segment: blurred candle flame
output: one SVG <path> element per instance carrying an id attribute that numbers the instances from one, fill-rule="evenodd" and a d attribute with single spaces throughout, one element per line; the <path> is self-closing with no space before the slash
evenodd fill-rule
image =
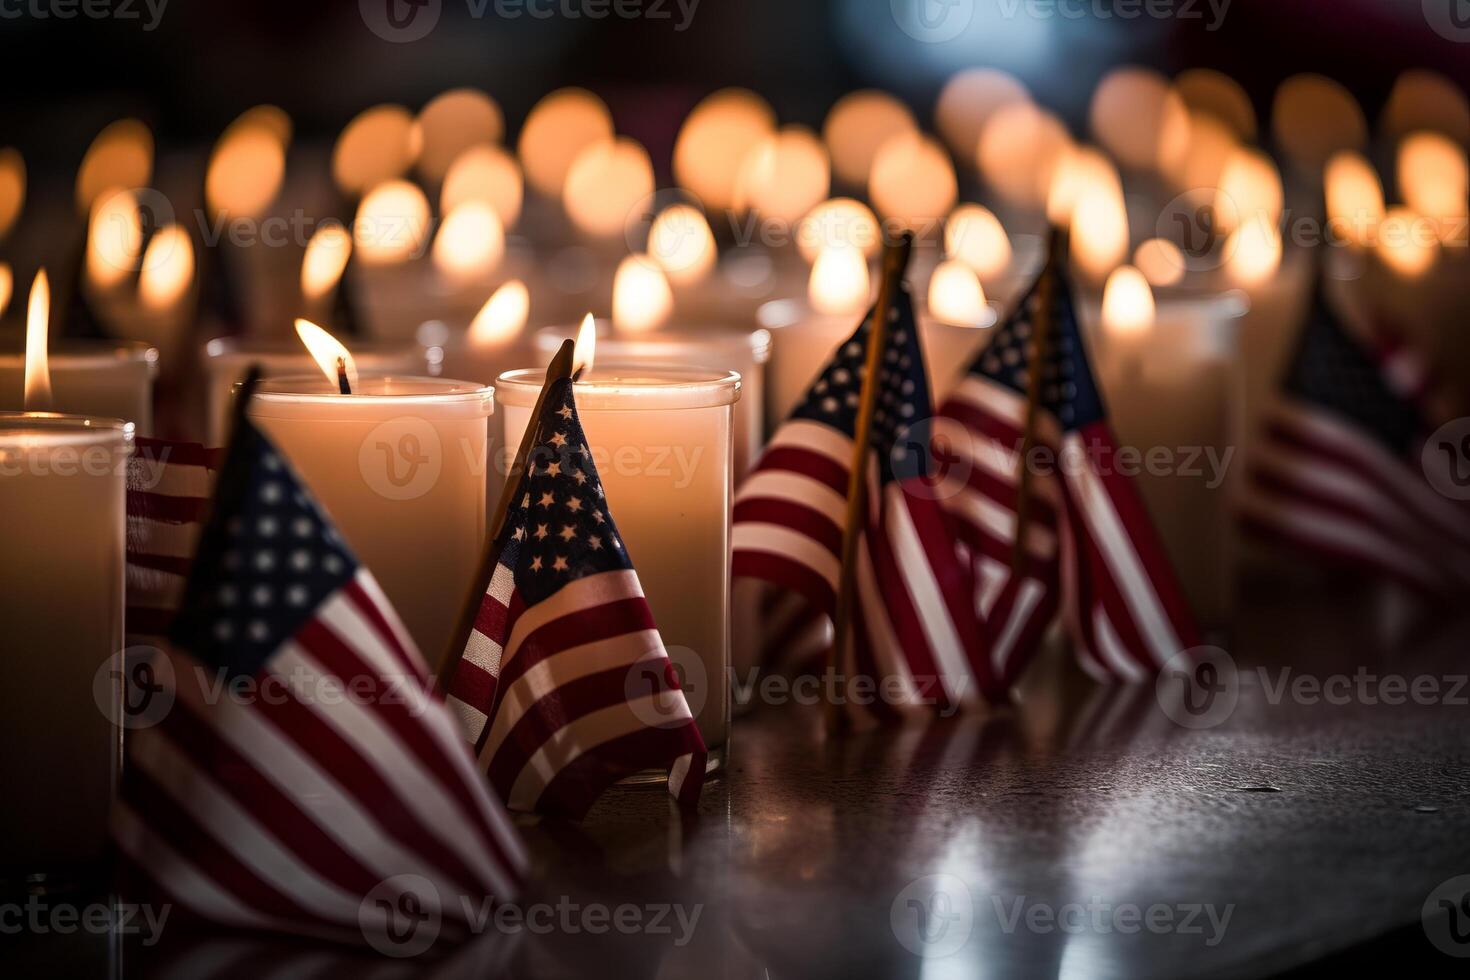
<path id="1" fill-rule="evenodd" d="M 402 262 L 419 253 L 429 232 L 430 209 L 423 192 L 413 183 L 403 180 L 392 180 L 377 186 L 366 195 L 359 206 L 353 229 L 354 249 L 365 264 L 389 264 Z"/>
<path id="2" fill-rule="evenodd" d="M 1122 183 L 1116 169 L 1108 158 L 1095 148 L 1084 146 L 1070 147 L 1061 156 L 1054 171 L 1046 202 L 1047 217 L 1054 225 L 1065 226 L 1069 224 L 1079 201 L 1085 194 L 1095 191 L 1122 196 Z"/>
<path id="3" fill-rule="evenodd" d="M 830 165 L 825 147 L 812 132 L 800 126 L 787 126 L 761 140 L 742 160 L 735 188 L 734 208 L 739 212 L 755 211 L 771 221 L 795 223 L 827 196 L 830 188 Z"/>
<path id="4" fill-rule="evenodd" d="M 945 221 L 945 250 L 948 257 L 962 261 L 971 267 L 982 281 L 992 280 L 1002 275 L 1012 262 L 1012 249 L 1005 229 L 991 211 L 979 205 L 965 204 L 955 209 Z"/>
<path id="5" fill-rule="evenodd" d="M 142 246 L 142 233 L 137 197 L 130 190 L 116 190 L 102 198 L 94 208 L 89 223 L 87 257 L 88 276 L 92 283 L 100 288 L 109 288 L 123 281 L 137 266 Z"/>
<path id="6" fill-rule="evenodd" d="M 354 358 L 348 349 L 332 335 L 316 324 L 298 317 L 294 322 L 297 334 L 335 391 L 339 382 L 338 371 L 339 363 L 344 363 L 350 389 L 354 392 L 358 391 L 359 377 Z"/>
<path id="7" fill-rule="evenodd" d="M 1129 265 L 1123 265 L 1114 270 L 1106 282 L 1103 295 L 1101 317 L 1104 328 L 1112 334 L 1120 336 L 1136 335 L 1146 331 L 1153 325 L 1156 314 L 1156 304 L 1150 287 L 1141 270 Z"/>
<path id="8" fill-rule="evenodd" d="M 596 323 L 590 311 L 584 318 L 578 331 L 574 346 L 573 371 L 574 380 L 585 371 L 591 371 L 594 365 L 596 342 Z"/>
<path id="9" fill-rule="evenodd" d="M 656 329 L 667 320 L 673 309 L 673 295 L 668 281 L 660 267 L 646 255 L 628 255 L 619 265 L 614 278 L 612 305 L 612 321 L 617 330 L 632 333 L 641 333 Z"/>
<path id="10" fill-rule="evenodd" d="M 1385 215 L 1384 195 L 1379 177 L 1370 163 L 1358 152 L 1346 150 L 1336 154 L 1329 160 L 1324 173 L 1324 184 L 1327 212 L 1334 236 L 1340 235 L 1354 245 L 1365 245 L 1373 239 Z"/>
<path id="11" fill-rule="evenodd" d="M 1435 132 L 1416 132 L 1405 138 L 1399 146 L 1397 161 L 1398 182 L 1401 196 L 1409 209 L 1438 223 L 1441 240 L 1450 240 L 1458 234 L 1463 240 L 1465 218 L 1470 205 L 1466 198 L 1470 191 L 1470 177 L 1464 149 L 1447 137 Z"/>
<path id="12" fill-rule="evenodd" d="M 338 187 L 348 194 L 361 194 L 383 183 L 401 177 L 413 163 L 421 149 L 422 135 L 409 111 L 401 105 L 384 104 L 367 108 L 351 120 L 339 136 L 333 150 L 332 173 Z"/>
<path id="13" fill-rule="evenodd" d="M 813 264 L 808 283 L 808 298 L 814 310 L 825 314 L 861 313 L 867 304 L 870 288 L 868 265 L 861 251 L 850 246 L 836 245 L 822 248 Z"/>
<path id="14" fill-rule="evenodd" d="M 277 196 L 283 180 L 285 169 L 285 148 L 274 130 L 259 124 L 236 124 L 226 130 L 214 148 L 206 173 L 205 191 L 207 204 L 211 211 L 235 217 L 255 217 L 262 213 Z"/>
<path id="15" fill-rule="evenodd" d="M 1282 241 L 1275 222 L 1263 212 L 1257 212 L 1251 216 L 1230 235 L 1225 244 L 1226 270 L 1231 279 L 1239 285 L 1249 287 L 1261 285 L 1275 275 L 1282 258 Z"/>
<path id="16" fill-rule="evenodd" d="M 481 349 L 497 347 L 508 343 L 520 334 L 528 320 L 530 299 L 528 288 L 519 280 L 510 280 L 503 284 L 490 296 L 471 322 L 468 333 L 468 340 L 471 347 Z"/>
<path id="17" fill-rule="evenodd" d="M 893 96 L 879 90 L 860 90 L 843 96 L 833 105 L 824 122 L 822 131 L 823 139 L 830 153 L 834 171 L 839 179 L 854 187 L 866 187 L 877 152 L 891 138 L 898 135 L 917 132 L 917 125 L 909 109 Z"/>
<path id="18" fill-rule="evenodd" d="M 7 311 L 13 294 L 14 282 L 13 270 L 8 262 L 0 262 L 0 317 Z"/>
<path id="19" fill-rule="evenodd" d="M 45 269 L 41 268 L 36 275 L 29 295 L 24 366 L 23 403 L 26 411 L 49 411 L 52 407 L 52 393 L 49 374 L 48 353 L 48 339 L 50 304 L 49 282 Z"/>
<path id="20" fill-rule="evenodd" d="M 758 95 L 745 89 L 730 88 L 715 92 L 700 102 L 683 122 L 674 147 L 673 168 L 678 182 L 711 209 L 729 209 L 735 206 L 737 184 L 743 160 L 761 141 L 775 132 L 775 116 L 769 105 Z"/>
<path id="21" fill-rule="evenodd" d="M 1086 277 L 1095 282 L 1101 282 L 1119 265 L 1125 261 L 1128 252 L 1129 236 L 1126 208 L 1120 192 L 1111 188 L 1094 187 L 1084 191 L 1078 200 L 1072 214 L 1071 229 L 1072 250 L 1075 261 Z"/>
<path id="22" fill-rule="evenodd" d="M 175 305 L 188 291 L 194 279 L 195 263 L 193 244 L 187 232 L 181 225 L 175 223 L 167 226 L 155 234 L 145 250 L 139 282 L 139 296 L 144 306 L 155 311 L 167 310 Z"/>
<path id="23" fill-rule="evenodd" d="M 930 315 L 943 322 L 963 326 L 977 326 L 986 320 L 986 302 L 982 285 L 974 270 L 968 264 L 956 259 L 950 259 L 940 262 L 931 277 L 928 292 L 928 310 Z"/>
<path id="24" fill-rule="evenodd" d="M 1424 276 L 1435 262 L 1437 256 L 1438 234 L 1433 222 L 1405 207 L 1396 207 L 1389 210 L 1379 228 L 1376 253 L 1393 272 L 1402 279 L 1415 280 Z"/>
<path id="25" fill-rule="evenodd" d="M 414 124 L 421 145 L 415 168 L 425 180 L 432 182 L 444 179 L 452 164 L 469 148 L 482 144 L 494 144 L 500 140 L 504 131 L 503 115 L 497 103 L 485 93 L 477 89 L 466 87 L 445 91 L 426 104 L 418 114 Z"/>
<path id="26" fill-rule="evenodd" d="M 504 230 L 498 215 L 489 205 L 479 201 L 470 201 L 460 205 L 444 219 L 433 244 L 433 261 L 440 273 L 455 281 L 471 281 L 489 274 L 501 261 L 505 248 Z"/>
<path id="27" fill-rule="evenodd" d="M 442 185 L 439 200 L 440 213 L 449 214 L 458 206 L 471 200 L 481 201 L 496 211 L 504 228 L 512 228 L 520 216 L 523 200 L 523 182 L 520 166 L 511 155 L 498 146 L 481 145 L 468 148 L 451 163 Z"/>
<path id="28" fill-rule="evenodd" d="M 518 152 L 526 180 L 543 195 L 556 198 L 561 196 L 566 178 L 574 161 L 588 146 L 613 139 L 614 131 L 610 113 L 603 101 L 587 90 L 579 88 L 563 88 L 548 94 L 534 106 L 522 127 L 518 143 Z"/>
<path id="29" fill-rule="evenodd" d="M 873 160 L 868 187 L 870 199 L 881 216 L 911 230 L 939 221 L 953 208 L 957 199 L 957 178 L 947 150 L 936 140 L 915 130 L 894 135 L 878 149 Z"/>
<path id="30" fill-rule="evenodd" d="M 601 237 L 611 237 L 623 233 L 628 224 L 637 217 L 639 207 L 655 190 L 652 163 L 645 149 L 635 140 L 624 137 L 597 141 L 581 151 L 567 170 L 563 187 L 563 204 L 574 224 L 585 233 Z"/>
<path id="31" fill-rule="evenodd" d="M 704 279 L 714 267 L 717 256 L 713 234 L 703 214 L 691 205 L 675 204 L 661 211 L 651 225 L 648 240 L 648 252 L 659 264 L 672 282 L 682 285 L 694 284 Z"/>
<path id="32" fill-rule="evenodd" d="M 833 198 L 817 205 L 802 220 L 797 229 L 797 247 L 803 258 L 809 263 L 814 262 L 821 251 L 828 246 L 846 246 L 856 248 L 865 256 L 871 256 L 877 252 L 882 243 L 881 232 L 877 218 L 867 206 L 851 198 Z"/>
<path id="33" fill-rule="evenodd" d="M 77 176 L 75 194 L 79 212 L 90 213 L 100 198 L 109 191 L 137 189 L 149 185 L 153 165 L 154 147 L 152 135 L 145 125 L 136 119 L 123 119 L 110 124 L 99 133 L 87 150 Z"/>
<path id="34" fill-rule="evenodd" d="M 303 296 L 309 300 L 319 300 L 329 294 L 337 285 L 351 256 L 352 238 L 340 224 L 326 223 L 319 226 L 308 241 L 301 269 L 301 287 Z"/>
<path id="35" fill-rule="evenodd" d="M 1187 263 L 1182 250 L 1172 242 L 1161 238 L 1154 238 L 1142 242 L 1134 252 L 1134 264 L 1151 286 L 1162 287 L 1176 285 L 1184 278 Z"/>
<path id="36" fill-rule="evenodd" d="M 23 208 L 26 195 L 26 170 L 24 160 L 18 150 L 8 147 L 0 151 L 0 239 L 5 238 L 13 227 Z"/>
<path id="37" fill-rule="evenodd" d="M 1280 217 L 1283 205 L 1283 195 L 1281 177 L 1273 161 L 1261 151 L 1242 147 L 1231 153 L 1222 170 L 1214 204 L 1214 218 L 1216 226 L 1223 232 L 1232 231 L 1258 217 L 1273 226 Z"/>

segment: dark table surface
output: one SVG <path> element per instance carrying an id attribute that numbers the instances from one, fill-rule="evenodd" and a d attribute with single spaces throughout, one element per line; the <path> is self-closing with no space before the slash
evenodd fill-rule
<path id="1" fill-rule="evenodd" d="M 761 707 L 737 722 L 731 769 L 707 787 L 697 820 L 680 819 L 660 790 L 619 790 L 603 799 L 581 825 L 545 822 L 523 827 L 538 868 L 521 905 L 528 917 L 431 959 L 397 960 L 279 939 L 169 931 L 151 948 L 129 936 L 112 962 L 126 976 L 212 977 L 597 976 L 756 978 L 817 977 L 1259 977 L 1335 963 L 1360 966 L 1380 956 L 1421 976 L 1463 972 L 1470 944 L 1470 900 L 1451 913 L 1469 887 L 1470 835 L 1470 691 L 1460 679 L 1470 668 L 1464 623 L 1398 615 L 1359 595 L 1343 594 L 1325 611 L 1266 593 L 1232 636 L 1224 676 L 1239 699 L 1194 729 L 1176 723 L 1177 707 L 1153 688 L 1102 688 L 1059 661 L 1037 666 L 1013 711 L 830 738 L 812 709 Z M 21 936 L 19 963 L 44 974 L 97 975 L 109 968 L 105 942 Z M 1398 705 L 1394 677 L 1405 677 L 1410 694 Z"/>

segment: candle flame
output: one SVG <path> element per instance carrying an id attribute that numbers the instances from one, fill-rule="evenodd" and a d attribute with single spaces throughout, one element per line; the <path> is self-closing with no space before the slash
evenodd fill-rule
<path id="1" fill-rule="evenodd" d="M 87 265 L 88 276 L 92 283 L 100 288 L 109 288 L 123 281 L 137 266 L 143 240 L 137 197 L 132 191 L 118 190 L 102 198 L 93 210 L 88 228 Z"/>
<path id="2" fill-rule="evenodd" d="M 645 255 L 629 255 L 622 260 L 615 274 L 613 287 L 612 316 L 614 328 L 631 333 L 641 333 L 656 329 L 667 320 L 673 309 L 673 299 L 671 287 L 661 268 Z"/>
<path id="3" fill-rule="evenodd" d="M 1062 156 L 1055 169 L 1047 197 L 1046 206 L 1047 217 L 1053 224 L 1064 226 L 1069 223 L 1080 199 L 1088 193 L 1096 191 L 1121 195 L 1121 179 L 1111 161 L 1098 150 L 1087 146 L 1070 147 Z"/>
<path id="4" fill-rule="evenodd" d="M 351 237 L 341 225 L 329 223 L 319 226 L 308 241 L 301 269 L 301 287 L 303 295 L 310 300 L 318 300 L 330 293 L 337 285 L 351 256 L 352 246 Z"/>
<path id="5" fill-rule="evenodd" d="M 390 264 L 402 262 L 419 253 L 429 231 L 430 209 L 423 192 L 413 183 L 403 180 L 392 180 L 377 186 L 364 197 L 359 207 L 353 227 L 354 246 L 363 262 L 370 264 Z"/>
<path id="6" fill-rule="evenodd" d="M 1027 101 L 1008 103 L 994 112 L 984 124 L 979 140 L 977 155 L 982 176 L 1007 202 L 1020 206 L 1040 206 L 1045 204 L 1055 170 L 1071 140 L 1065 125 L 1054 115 Z"/>
<path id="7" fill-rule="evenodd" d="M 0 151 L 0 240 L 7 236 L 20 214 L 24 204 L 26 192 L 26 170 L 24 160 L 19 151 L 13 148 L 8 147 Z"/>
<path id="8" fill-rule="evenodd" d="M 802 220 L 797 229 L 797 248 L 808 264 L 814 262 L 821 251 L 830 246 L 845 246 L 859 249 L 865 257 L 875 255 L 882 243 L 882 234 L 876 217 L 867 206 L 851 198 L 832 198 L 816 206 Z"/>
<path id="9" fill-rule="evenodd" d="M 1081 195 L 1072 214 L 1071 237 L 1074 244 L 1073 253 L 1078 266 L 1088 278 L 1095 282 L 1102 282 L 1112 270 L 1125 261 L 1128 249 L 1129 233 L 1126 208 L 1120 191 L 1114 188 L 1091 188 Z"/>
<path id="10" fill-rule="evenodd" d="M 648 240 L 648 251 L 663 269 L 669 279 L 682 285 L 694 284 L 704 279 L 714 266 L 716 259 L 716 245 L 709 225 L 701 211 L 689 205 L 676 204 L 667 208 L 656 217 L 650 228 Z"/>
<path id="11" fill-rule="evenodd" d="M 652 164 L 646 149 L 634 139 L 620 137 L 601 140 L 587 146 L 576 157 L 567 171 L 563 187 L 563 205 L 574 223 L 582 232 L 601 237 L 610 237 L 623 233 L 627 225 L 641 210 L 639 205 L 655 192 L 655 180 Z"/>
<path id="12" fill-rule="evenodd" d="M 52 398 L 47 351 L 50 307 L 50 294 L 48 278 L 44 268 L 36 273 L 29 297 L 24 365 L 24 408 L 28 411 L 49 411 L 52 407 Z"/>
<path id="13" fill-rule="evenodd" d="M 471 281 L 489 274 L 499 263 L 504 254 L 505 238 L 503 224 L 494 209 L 481 201 L 469 201 L 458 206 L 444 219 L 433 244 L 433 262 L 442 275 L 457 281 Z"/>
<path id="14" fill-rule="evenodd" d="M 717 91 L 700 102 L 684 121 L 674 146 L 673 169 L 679 184 L 690 191 L 710 209 L 728 209 L 734 207 L 737 182 L 745 155 L 775 130 L 775 116 L 770 106 L 757 94 L 743 89 L 730 88 Z"/>
<path id="15" fill-rule="evenodd" d="M 497 103 L 485 93 L 473 88 L 458 88 L 441 93 L 421 109 L 416 118 L 415 125 L 421 138 L 421 149 L 416 165 L 417 170 L 428 182 L 439 181 L 445 178 L 453 163 L 468 149 L 477 145 L 499 143 L 504 131 L 503 113 Z"/>
<path id="16" fill-rule="evenodd" d="M 285 170 L 285 149 L 276 131 L 259 122 L 237 122 L 229 127 L 216 144 L 207 168 L 205 188 L 206 201 L 212 212 L 237 217 L 255 217 L 262 213 L 275 198 L 281 186 Z"/>
<path id="17" fill-rule="evenodd" d="M 145 251 L 139 282 L 139 293 L 142 304 L 156 311 L 169 309 L 183 297 L 193 282 L 195 267 L 193 246 L 188 234 L 181 225 L 174 223 L 160 230 L 149 243 Z"/>
<path id="18" fill-rule="evenodd" d="M 1259 211 L 1229 235 L 1224 248 L 1227 272 L 1238 284 L 1249 287 L 1262 284 L 1276 273 L 1282 258 L 1282 240 L 1274 220 Z"/>
<path id="19" fill-rule="evenodd" d="M 345 364 L 349 385 L 352 391 L 358 391 L 359 378 L 356 365 L 351 353 L 341 342 L 319 326 L 305 319 L 296 318 L 295 329 L 311 356 L 335 390 L 339 380 L 338 370 L 340 362 Z"/>
<path id="20" fill-rule="evenodd" d="M 496 289 L 473 319 L 468 332 L 468 339 L 471 346 L 477 348 L 490 348 L 506 344 L 520 334 L 528 320 L 530 298 L 528 288 L 519 280 L 510 280 Z"/>
<path id="21" fill-rule="evenodd" d="M 1266 154 L 1258 150 L 1240 147 L 1231 154 L 1222 170 L 1214 204 L 1214 218 L 1217 226 L 1223 231 L 1234 231 L 1259 216 L 1273 226 L 1281 215 L 1283 200 L 1282 181 L 1275 164 Z"/>
<path id="22" fill-rule="evenodd" d="M 1434 263 L 1437 257 L 1438 233 L 1433 222 L 1405 207 L 1396 207 L 1389 210 L 1378 230 L 1377 254 L 1390 269 L 1401 278 L 1411 280 L 1421 278 Z"/>
<path id="23" fill-rule="evenodd" d="M 1377 174 L 1370 163 L 1361 154 L 1346 149 L 1336 154 L 1329 160 L 1324 173 L 1326 205 L 1334 236 L 1340 235 L 1354 245 L 1364 245 L 1373 238 L 1385 214 L 1383 189 Z"/>
<path id="24" fill-rule="evenodd" d="M 866 187 L 876 154 L 886 141 L 900 134 L 918 132 L 918 127 L 910 110 L 901 102 L 885 92 L 870 89 L 849 93 L 837 101 L 829 111 L 823 125 L 822 135 L 831 155 L 833 168 L 839 178 L 852 187 Z"/>
<path id="25" fill-rule="evenodd" d="M 110 191 L 146 187 L 149 183 L 153 165 L 154 145 L 152 135 L 143 123 L 135 119 L 123 119 L 110 124 L 100 132 L 89 147 L 79 168 L 75 190 L 77 207 L 83 214 L 91 211 L 98 200 Z"/>
<path id="26" fill-rule="evenodd" d="M 868 184 L 869 198 L 879 214 L 905 228 L 914 230 L 941 220 L 955 205 L 957 198 L 957 177 L 948 153 L 938 141 L 917 131 L 893 135 L 877 150 L 872 163 Z"/>
<path id="27" fill-rule="evenodd" d="M 498 146 L 478 145 L 466 149 L 450 165 L 440 190 L 439 207 L 441 214 L 451 214 L 459 205 L 472 200 L 481 201 L 495 210 L 505 228 L 512 228 L 520 216 L 523 200 L 523 180 L 519 164 L 508 152 Z"/>
<path id="28" fill-rule="evenodd" d="M 407 109 L 399 105 L 383 104 L 361 111 L 343 130 L 334 146 L 331 165 L 334 180 L 340 189 L 348 193 L 362 193 L 382 183 L 401 177 L 417 158 L 422 145 L 422 133 Z"/>
<path id="29" fill-rule="evenodd" d="M 1160 238 L 1152 238 L 1141 243 L 1135 251 L 1133 258 L 1134 264 L 1151 286 L 1175 286 L 1184 278 L 1187 262 L 1181 249 L 1171 241 Z"/>
<path id="30" fill-rule="evenodd" d="M 868 266 L 860 250 L 849 246 L 837 245 L 823 248 L 813 264 L 808 285 L 808 296 L 812 306 L 817 312 L 829 314 L 861 313 L 868 300 L 870 289 Z"/>
<path id="31" fill-rule="evenodd" d="M 998 278 L 1006 269 L 1012 260 L 1012 250 L 1006 231 L 994 214 L 983 206 L 967 204 L 955 209 L 945 221 L 945 248 L 947 257 L 959 260 L 970 266 L 982 280 Z"/>
<path id="32" fill-rule="evenodd" d="M 1467 193 L 1470 188 L 1470 177 L 1464 148 L 1441 134 L 1430 132 L 1416 132 L 1404 139 L 1399 148 L 1397 171 L 1401 196 L 1408 207 L 1415 212 L 1439 223 L 1441 239 L 1448 241 L 1453 238 L 1457 230 L 1463 235 Z"/>
<path id="33" fill-rule="evenodd" d="M 1147 330 L 1152 326 L 1156 313 L 1155 301 L 1147 280 L 1139 269 L 1129 265 L 1116 268 L 1109 277 L 1104 289 L 1101 316 L 1104 327 L 1111 333 L 1121 336 L 1138 334 Z"/>
<path id="34" fill-rule="evenodd" d="M 753 210 L 772 221 L 794 223 L 829 195 L 830 186 L 830 164 L 825 146 L 810 130 L 800 126 L 788 126 L 764 138 L 745 154 L 740 164 L 734 192 L 734 208 L 742 213 Z"/>
<path id="35" fill-rule="evenodd" d="M 0 261 L 0 316 L 4 315 L 12 298 L 14 285 L 13 276 L 13 271 L 9 263 Z"/>
<path id="36" fill-rule="evenodd" d="M 596 323 L 590 311 L 584 318 L 579 328 L 574 347 L 573 370 L 573 379 L 577 378 L 585 371 L 591 371 L 594 365 L 596 342 Z"/>
<path id="37" fill-rule="evenodd" d="M 591 144 L 614 139 L 614 130 L 610 112 L 602 100 L 586 89 L 568 87 L 549 93 L 534 106 L 522 127 L 517 146 L 525 178 L 541 194 L 554 198 L 560 195 L 574 160 Z"/>
<path id="38" fill-rule="evenodd" d="M 944 322 L 964 326 L 977 326 L 985 320 L 985 297 L 981 282 L 972 268 L 960 260 L 949 259 L 938 264 L 931 278 L 928 293 L 928 308 L 931 315 Z"/>

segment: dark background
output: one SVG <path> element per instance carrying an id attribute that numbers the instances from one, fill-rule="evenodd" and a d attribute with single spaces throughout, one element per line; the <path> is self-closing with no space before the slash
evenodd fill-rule
<path id="1" fill-rule="evenodd" d="M 1014 72 L 1081 133 L 1088 95 L 1107 68 L 1127 61 L 1151 65 L 1171 74 L 1188 67 L 1217 67 L 1244 83 L 1264 120 L 1275 85 L 1298 71 L 1320 71 L 1346 84 L 1362 101 L 1371 121 L 1399 71 L 1412 67 L 1436 68 L 1463 84 L 1470 82 L 1470 45 L 1446 40 L 1429 27 L 1421 0 L 1232 0 L 1217 30 L 1207 4 L 1190 0 L 1189 16 L 1164 19 L 1029 17 L 1015 0 L 976 0 L 968 29 L 952 42 L 921 44 L 897 28 L 888 0 L 700 0 L 689 29 L 678 32 L 679 8 L 666 0 L 667 19 L 498 18 L 491 0 L 483 18 L 471 17 L 467 0 L 443 0 L 439 24 L 424 40 L 391 44 L 368 31 L 355 0 L 169 0 L 155 30 L 144 31 L 149 15 L 141 0 L 126 0 L 137 19 L 38 19 L 25 11 L 44 0 L 0 0 L 0 144 L 18 145 L 33 168 L 72 168 L 99 127 L 123 114 L 137 114 L 153 127 L 162 149 L 209 142 L 240 110 L 265 101 L 288 110 L 302 140 L 330 139 L 355 112 L 376 102 L 395 101 L 416 108 L 446 87 L 478 85 L 500 101 L 511 135 L 536 99 L 558 85 L 584 84 L 610 102 L 619 129 L 644 140 L 662 171 L 682 114 L 701 96 L 724 85 L 747 85 L 770 99 L 782 120 L 818 125 L 830 104 L 845 91 L 866 86 L 885 88 L 908 100 L 926 126 L 942 81 L 958 68 L 991 64 Z M 1118 10 L 1109 0 L 1086 0 L 1087 9 Z"/>

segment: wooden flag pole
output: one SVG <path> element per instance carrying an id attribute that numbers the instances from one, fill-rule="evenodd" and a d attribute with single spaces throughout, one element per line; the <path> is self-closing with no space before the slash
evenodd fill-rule
<path id="1" fill-rule="evenodd" d="M 887 345 L 889 314 L 910 260 L 913 238 L 911 232 L 904 232 L 898 241 L 884 246 L 882 276 L 870 326 L 859 405 L 854 431 L 854 442 L 843 537 L 842 558 L 834 619 L 834 644 L 828 656 L 828 672 L 835 677 L 840 668 L 843 653 L 850 638 L 855 602 L 857 550 L 867 504 L 867 458 L 873 418 L 879 394 L 883 352 Z M 826 722 L 829 730 L 837 730 L 843 717 L 835 700 L 830 698 L 826 701 Z"/>
<path id="2" fill-rule="evenodd" d="M 506 521 L 514 490 L 526 467 L 548 390 L 555 381 L 573 378 L 575 347 L 573 339 L 566 339 L 547 368 L 546 375 L 489 524 L 481 564 L 463 603 L 461 613 L 436 677 L 436 688 L 443 693 L 467 643 L 484 596 L 489 587 L 498 559 L 498 553 L 494 546 Z"/>
<path id="3" fill-rule="evenodd" d="M 1045 364 L 1050 355 L 1055 323 L 1057 278 L 1067 258 L 1066 231 L 1053 227 L 1049 241 L 1048 257 L 1037 282 L 1037 308 L 1032 318 L 1032 350 L 1029 359 L 1026 411 L 1021 452 L 1018 462 L 1019 470 L 1016 510 L 1016 527 L 1012 560 L 1013 575 L 1018 579 L 1024 574 L 1027 563 L 1027 552 L 1024 543 L 1027 528 L 1032 476 L 1029 464 L 1029 457 L 1035 443 Z"/>

